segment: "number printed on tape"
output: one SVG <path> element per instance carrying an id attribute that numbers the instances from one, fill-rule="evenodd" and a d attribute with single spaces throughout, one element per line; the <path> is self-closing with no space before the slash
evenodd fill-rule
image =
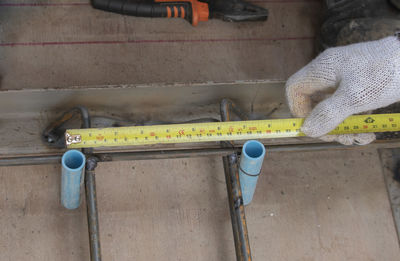
<path id="1" fill-rule="evenodd" d="M 221 122 L 201 123 L 179 124 L 147 126 L 118 127 L 110 128 L 72 129 L 66 131 L 66 144 L 68 148 L 81 148 L 100 147 L 149 145 L 154 144 L 179 143 L 202 142 L 234 140 L 262 139 L 283 138 L 305 136 L 301 131 L 301 126 L 304 120 L 300 118 L 292 118 L 290 119 L 282 119 L 247 121 Z M 328 134 L 345 134 L 375 132 L 381 132 L 400 131 L 400 114 L 393 114 L 356 115 L 348 118 L 331 132 Z"/>

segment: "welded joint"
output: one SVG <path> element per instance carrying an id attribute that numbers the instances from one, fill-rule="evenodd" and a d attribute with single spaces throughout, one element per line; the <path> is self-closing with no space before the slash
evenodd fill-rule
<path id="1" fill-rule="evenodd" d="M 86 170 L 91 171 L 95 170 L 95 169 L 97 166 L 97 164 L 99 160 L 97 157 L 93 156 L 89 156 L 86 161 Z"/>

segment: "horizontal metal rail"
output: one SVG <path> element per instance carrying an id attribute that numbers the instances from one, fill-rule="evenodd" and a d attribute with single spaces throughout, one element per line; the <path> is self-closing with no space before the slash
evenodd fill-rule
<path id="1" fill-rule="evenodd" d="M 95 156 L 99 158 L 100 162 L 113 161 L 146 160 L 162 159 L 181 158 L 206 157 L 209 156 L 226 156 L 235 152 L 240 152 L 241 146 L 239 145 L 234 148 L 213 148 L 191 149 L 169 150 L 141 151 L 110 151 L 94 153 Z M 386 141 L 378 141 L 365 146 L 345 146 L 340 144 L 334 143 L 297 144 L 283 145 L 271 145 L 266 147 L 268 153 L 281 152 L 296 152 L 313 151 L 339 149 L 363 149 L 386 148 L 400 148 L 400 140 Z M 54 164 L 60 163 L 62 154 L 62 152 L 49 155 L 32 155 L 22 156 L 4 157 L 0 158 L 0 166 L 12 166 L 31 165 Z"/>

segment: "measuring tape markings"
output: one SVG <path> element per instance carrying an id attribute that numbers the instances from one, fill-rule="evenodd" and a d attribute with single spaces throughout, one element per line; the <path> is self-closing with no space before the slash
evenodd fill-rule
<path id="1" fill-rule="evenodd" d="M 304 136 L 304 134 L 299 130 L 305 119 L 297 118 L 289 119 L 260 120 L 250 121 L 215 122 L 207 123 L 197 123 L 162 125 L 103 128 L 81 129 L 72 129 L 66 131 L 66 143 L 68 148 L 108 147 L 113 146 L 128 146 L 158 144 L 173 143 L 180 143 L 235 140 L 282 138 Z M 400 131 L 400 114 L 394 114 L 356 115 L 348 118 L 329 134 L 348 134 L 374 132 Z"/>

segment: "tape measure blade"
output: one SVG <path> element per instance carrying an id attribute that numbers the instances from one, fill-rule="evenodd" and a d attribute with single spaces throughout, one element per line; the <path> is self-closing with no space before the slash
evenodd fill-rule
<path id="1" fill-rule="evenodd" d="M 347 134 L 370 133 L 381 132 L 396 131 L 400 131 L 400 114 L 375 114 L 373 115 L 358 115 L 350 117 L 345 120 L 337 128 L 328 134 Z"/>
<path id="2" fill-rule="evenodd" d="M 231 140 L 266 139 L 305 136 L 300 130 L 304 120 L 300 118 L 293 118 L 291 119 L 281 119 L 248 121 L 220 122 L 161 125 L 122 127 L 95 129 L 80 129 L 66 130 L 69 135 L 80 137 L 80 141 L 72 144 L 68 144 L 68 148 L 77 148 L 123 146 L 128 146 L 175 143 L 203 142 Z M 350 134 L 372 132 L 400 131 L 400 114 L 376 114 L 374 115 L 358 115 L 349 117 L 334 130 L 328 134 Z"/>

